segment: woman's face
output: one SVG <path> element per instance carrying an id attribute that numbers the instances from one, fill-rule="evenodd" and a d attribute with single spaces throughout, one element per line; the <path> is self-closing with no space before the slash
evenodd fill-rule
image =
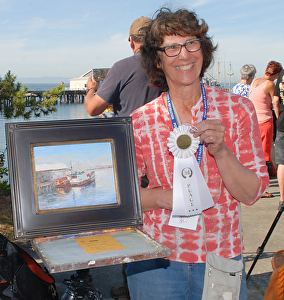
<path id="1" fill-rule="evenodd" d="M 196 84 L 200 85 L 199 81 L 200 81 L 199 77 L 201 72 L 203 61 L 203 55 L 201 49 L 195 52 L 188 52 L 186 48 L 183 46 L 179 55 L 174 57 L 169 57 L 163 52 L 159 50 L 160 61 L 158 64 L 158 68 L 160 68 L 164 71 L 167 81 L 169 88 L 175 88 L 184 86 L 188 86 Z M 170 36 L 165 36 L 163 43 L 160 47 L 162 47 L 174 44 L 183 44 L 188 41 L 196 38 L 196 36 L 188 36 L 184 37 L 176 35 L 172 35 Z"/>

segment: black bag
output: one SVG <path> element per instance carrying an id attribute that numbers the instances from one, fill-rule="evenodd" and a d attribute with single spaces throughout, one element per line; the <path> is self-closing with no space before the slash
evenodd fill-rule
<path id="1" fill-rule="evenodd" d="M 273 176 L 274 176 L 274 172 L 272 163 L 268 161 L 266 161 L 266 163 L 268 171 L 270 177 Z"/>
<path id="2" fill-rule="evenodd" d="M 27 253 L 21 248 L 7 239 L 7 238 L 0 234 L 0 299 L 2 295 L 9 297 L 3 299 L 24 300 L 58 300 L 58 295 L 56 289 L 54 278 L 46 271 L 45 273 L 40 265 Z"/>

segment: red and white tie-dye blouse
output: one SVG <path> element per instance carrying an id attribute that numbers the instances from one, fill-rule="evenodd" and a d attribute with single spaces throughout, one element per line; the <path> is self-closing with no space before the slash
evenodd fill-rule
<path id="1" fill-rule="evenodd" d="M 253 202 L 257 201 L 269 186 L 269 179 L 263 153 L 256 114 L 252 102 L 246 98 L 220 90 L 213 87 L 205 86 L 208 106 L 208 119 L 220 119 L 226 128 L 225 137 L 225 144 L 235 155 L 242 164 L 255 172 L 259 179 L 259 190 Z M 132 114 L 138 174 L 139 179 L 145 173 L 149 180 L 148 188 L 157 189 L 173 189 L 173 176 L 174 156 L 168 151 L 167 140 L 173 128 L 169 114 L 161 96 L 151 102 L 138 109 Z M 228 258 L 240 255 L 242 250 L 239 226 L 238 202 L 228 193 L 221 178 L 214 159 L 208 152 L 205 146 L 200 168 L 216 205 L 204 212 L 206 231 L 207 250 L 221 256 Z M 143 212 L 143 230 L 155 239 L 171 249 L 170 260 L 193 263 L 205 261 L 206 254 L 204 246 L 203 228 L 201 217 L 196 231 L 173 227 L 168 225 L 171 211 L 164 209 Z M 192 109 L 192 125 L 200 122 L 203 115 L 203 103 L 201 98 Z"/>

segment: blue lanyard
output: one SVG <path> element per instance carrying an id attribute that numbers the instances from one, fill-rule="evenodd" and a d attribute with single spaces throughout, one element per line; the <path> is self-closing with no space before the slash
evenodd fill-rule
<path id="1" fill-rule="evenodd" d="M 172 102 L 171 100 L 169 90 L 167 93 L 167 101 L 168 109 L 174 129 L 178 127 L 178 125 L 175 114 L 174 113 Z M 207 105 L 207 101 L 205 89 L 203 84 L 201 83 L 200 83 L 202 91 L 202 96 L 204 109 L 203 114 L 202 120 L 206 120 L 207 118 L 207 112 L 208 110 Z M 203 147 L 204 143 L 200 143 L 198 149 L 197 157 L 197 161 L 200 167 L 203 151 Z"/>

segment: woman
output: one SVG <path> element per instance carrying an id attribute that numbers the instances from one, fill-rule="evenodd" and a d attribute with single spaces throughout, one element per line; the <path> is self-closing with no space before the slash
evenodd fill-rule
<path id="1" fill-rule="evenodd" d="M 255 107 L 261 135 L 263 149 L 267 166 L 272 168 L 271 169 L 270 175 L 274 177 L 277 173 L 276 169 L 271 159 L 271 154 L 273 139 L 274 125 L 273 121 L 272 102 L 275 86 L 273 82 L 275 80 L 282 69 L 282 65 L 279 63 L 274 61 L 270 61 L 267 66 L 263 77 L 255 79 L 251 85 L 249 94 L 249 98 L 253 103 Z M 272 197 L 272 194 L 266 192 L 262 197 Z"/>
<path id="2" fill-rule="evenodd" d="M 241 81 L 232 88 L 232 92 L 235 94 L 237 94 L 248 98 L 249 96 L 249 92 L 250 86 L 254 78 L 256 73 L 256 69 L 252 64 L 248 65 L 246 64 L 240 69 Z"/>
<path id="3" fill-rule="evenodd" d="M 238 201 L 250 205 L 257 201 L 267 188 L 269 180 L 263 154 L 256 116 L 253 105 L 248 99 L 205 85 L 205 100 L 202 94 L 200 80 L 212 61 L 215 48 L 207 35 L 208 27 L 203 20 L 199 21 L 194 13 L 186 10 L 171 11 L 167 9 L 161 9 L 151 24 L 141 50 L 143 64 L 153 85 L 167 91 L 176 110 L 176 118 L 180 120 L 179 124 L 194 124 L 195 128 L 194 138 L 198 138 L 205 144 L 200 162 L 200 168 L 213 199 L 215 206 L 204 211 L 207 247 L 208 251 L 227 258 L 240 259 L 242 251 L 241 236 L 239 230 Z M 168 225 L 173 205 L 173 177 L 174 157 L 168 147 L 168 139 L 174 127 L 168 110 L 167 92 L 161 96 L 132 113 L 138 173 L 139 178 L 146 174 L 149 180 L 149 187 L 140 189 L 143 214 L 143 229 L 151 236 L 171 249 L 171 256 L 167 259 L 156 259 L 128 264 L 127 271 L 131 300 L 144 299 L 201 299 L 202 295 L 206 255 L 202 221 L 200 217 L 195 231 Z M 246 299 L 245 275 L 243 276 L 242 299 Z M 207 112 L 207 120 L 203 119 Z"/>

